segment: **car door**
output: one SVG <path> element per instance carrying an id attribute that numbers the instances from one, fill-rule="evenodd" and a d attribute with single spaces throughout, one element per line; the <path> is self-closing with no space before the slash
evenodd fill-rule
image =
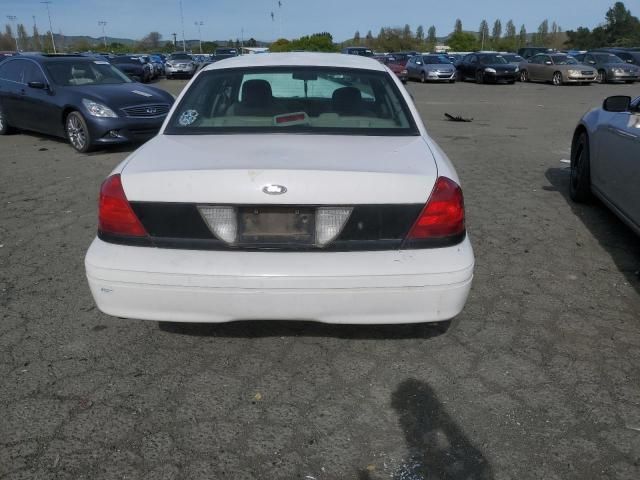
<path id="1" fill-rule="evenodd" d="M 39 64 L 30 60 L 26 60 L 23 72 L 23 88 L 21 94 L 21 107 L 25 129 L 51 134 L 59 134 L 59 121 L 62 117 L 62 112 L 55 104 L 54 92 L 49 89 L 51 85 Z M 43 85 L 47 88 L 38 88 L 39 85 Z"/>
<path id="2" fill-rule="evenodd" d="M 475 78 L 475 73 L 478 66 L 479 62 L 477 55 L 471 55 L 468 60 L 464 65 L 464 74 L 465 78 Z"/>
<path id="3" fill-rule="evenodd" d="M 411 57 L 408 61 L 406 65 L 406 68 L 408 73 L 408 77 L 411 78 L 415 78 L 416 74 L 416 66 L 415 61 L 416 61 L 415 57 Z"/>
<path id="4" fill-rule="evenodd" d="M 21 101 L 23 86 L 23 73 L 25 60 L 21 59 L 13 59 L 3 62 L 0 66 L 0 104 L 7 122 L 12 126 L 19 128 L 25 128 L 23 122 L 23 118 L 21 110 Z"/>
<path id="5" fill-rule="evenodd" d="M 609 117 L 599 130 L 600 138 L 597 163 L 593 181 L 597 189 L 619 210 L 637 226 L 640 226 L 640 99 L 636 99 L 631 111 L 618 113 L 608 112 Z"/>
<path id="6" fill-rule="evenodd" d="M 527 68 L 530 81 L 534 81 L 538 80 L 539 72 L 539 66 L 538 62 L 539 60 L 539 56 L 537 55 L 529 58 Z"/>

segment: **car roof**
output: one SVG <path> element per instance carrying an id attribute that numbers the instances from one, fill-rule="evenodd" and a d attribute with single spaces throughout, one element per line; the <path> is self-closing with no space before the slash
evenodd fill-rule
<path id="1" fill-rule="evenodd" d="M 78 54 L 53 54 L 31 53 L 26 53 L 22 55 L 16 55 L 15 58 L 28 58 L 42 63 L 65 61 L 69 62 L 76 61 L 83 59 L 88 61 L 92 61 L 96 59 L 96 57 Z"/>
<path id="2" fill-rule="evenodd" d="M 310 66 L 365 69 L 369 70 L 386 71 L 386 67 L 373 58 L 335 53 L 296 52 L 294 53 L 271 53 L 256 55 L 249 55 L 239 56 L 223 60 L 207 66 L 204 70 L 212 70 L 230 68 L 238 68 L 292 66 Z"/>

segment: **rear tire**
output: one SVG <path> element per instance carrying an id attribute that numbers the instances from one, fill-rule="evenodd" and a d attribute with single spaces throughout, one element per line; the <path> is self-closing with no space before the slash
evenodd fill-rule
<path id="1" fill-rule="evenodd" d="M 530 81 L 529 75 L 527 70 L 522 70 L 520 74 L 520 78 L 521 82 L 525 83 Z"/>
<path id="2" fill-rule="evenodd" d="M 481 71 L 477 71 L 476 74 L 476 83 L 479 84 L 483 84 L 484 82 L 484 73 Z"/>
<path id="3" fill-rule="evenodd" d="M 608 82 L 607 75 L 605 70 L 599 70 L 598 72 L 597 79 L 596 81 L 601 84 L 609 83 Z"/>
<path id="4" fill-rule="evenodd" d="M 422 83 L 426 83 L 426 77 L 424 72 L 421 72 L 420 77 L 420 82 Z"/>
<path id="5" fill-rule="evenodd" d="M 561 72 L 555 72 L 552 79 L 552 82 L 554 86 L 562 86 L 563 84 L 563 78 Z"/>
<path id="6" fill-rule="evenodd" d="M 81 153 L 87 153 L 93 149 L 92 140 L 86 121 L 80 113 L 76 111 L 73 111 L 67 115 L 65 122 L 65 129 L 68 140 L 75 150 Z"/>
<path id="7" fill-rule="evenodd" d="M 1 107 L 0 108 L 0 135 L 7 135 L 11 133 L 12 133 L 13 129 L 8 123 L 4 114 Z"/>
<path id="8" fill-rule="evenodd" d="M 570 189 L 569 193 L 572 200 L 578 203 L 583 203 L 588 201 L 592 198 L 590 175 L 590 155 L 588 134 L 582 133 L 575 143 L 571 153 Z"/>

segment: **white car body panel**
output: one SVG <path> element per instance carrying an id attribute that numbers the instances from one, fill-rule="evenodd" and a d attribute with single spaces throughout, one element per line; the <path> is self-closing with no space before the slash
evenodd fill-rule
<path id="1" fill-rule="evenodd" d="M 460 313 L 468 297 L 473 276 L 474 256 L 468 235 L 460 244 L 443 248 L 373 251 L 310 251 L 189 250 L 118 245 L 95 239 L 84 261 L 91 291 L 100 310 L 110 315 L 145 320 L 185 322 L 224 322 L 238 320 L 303 320 L 347 324 L 381 324 L 447 321 Z M 326 205 L 426 204 L 438 176 L 444 176 L 460 183 L 454 168 L 442 150 L 430 139 L 408 92 L 390 69 L 374 60 L 351 55 L 298 53 L 254 55 L 230 58 L 205 67 L 192 81 L 212 70 L 235 67 L 308 65 L 359 68 L 387 72 L 403 95 L 419 132 L 419 136 L 372 136 L 289 134 L 221 135 L 165 135 L 166 121 L 159 135 L 124 160 L 112 173 L 121 173 L 122 185 L 129 201 L 241 204 Z M 286 185 L 287 193 L 276 197 L 263 194 L 264 185 Z M 178 98 L 167 118 L 177 109 L 188 86 Z"/>

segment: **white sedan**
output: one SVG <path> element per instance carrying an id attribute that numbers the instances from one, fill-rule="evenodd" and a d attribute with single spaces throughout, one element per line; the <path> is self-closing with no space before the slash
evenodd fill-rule
<path id="1" fill-rule="evenodd" d="M 458 315 L 466 302 L 473 278 L 474 254 L 466 232 L 463 196 L 457 174 L 444 153 L 428 135 L 411 98 L 395 75 L 385 66 L 372 59 L 351 55 L 308 53 L 239 56 L 207 66 L 187 86 L 174 105 L 158 135 L 135 152 L 111 173 L 100 189 L 98 234 L 86 254 L 86 271 L 91 291 L 100 310 L 116 317 L 177 322 L 225 322 L 237 320 L 303 320 L 347 324 L 384 324 L 446 321 Z"/>

